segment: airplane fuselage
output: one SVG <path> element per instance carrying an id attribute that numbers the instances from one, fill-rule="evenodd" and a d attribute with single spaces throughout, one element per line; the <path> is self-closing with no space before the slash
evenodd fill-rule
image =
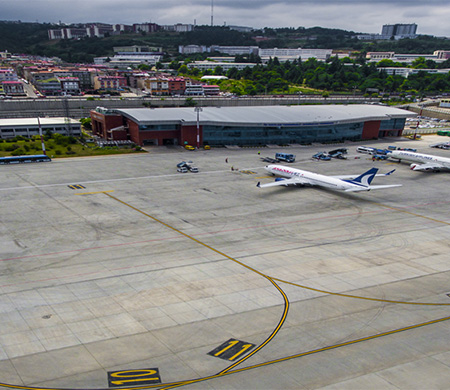
<path id="1" fill-rule="evenodd" d="M 404 160 L 410 162 L 420 163 L 425 164 L 436 164 L 440 165 L 444 169 L 450 169 L 450 158 L 441 157 L 432 155 L 418 153 L 407 151 L 402 151 L 396 150 L 398 151 L 392 151 L 389 155 L 389 157 L 394 158 L 398 160 Z"/>
<path id="2" fill-rule="evenodd" d="M 296 177 L 301 179 L 305 181 L 304 185 L 315 185 L 336 190 L 342 190 L 357 189 L 361 189 L 364 187 L 358 185 L 343 181 L 343 180 L 319 174 L 307 171 L 294 168 L 277 165 L 269 165 L 265 167 L 268 172 L 281 177 L 288 178 L 292 178 Z"/>

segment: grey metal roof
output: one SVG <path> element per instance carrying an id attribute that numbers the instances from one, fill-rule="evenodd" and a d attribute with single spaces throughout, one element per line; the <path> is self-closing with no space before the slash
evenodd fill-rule
<path id="1" fill-rule="evenodd" d="M 308 124 L 350 123 L 364 121 L 387 120 L 391 118 L 402 118 L 415 117 L 417 114 L 401 109 L 378 105 L 301 105 L 297 106 L 254 106 L 224 107 L 203 107 L 199 115 L 199 120 L 202 125 L 218 125 L 223 124 L 253 126 Z M 127 117 L 141 125 L 157 124 L 182 123 L 186 125 L 195 125 L 197 120 L 197 113 L 193 107 L 183 108 L 148 108 L 126 109 L 115 109 L 114 111 Z"/>
<path id="2" fill-rule="evenodd" d="M 26 126 L 38 126 L 38 121 L 36 117 L 32 118 L 14 118 L 0 119 L 0 127 L 5 127 L 5 126 L 9 127 Z M 66 125 L 66 121 L 73 125 L 79 125 L 81 126 L 80 122 L 74 119 L 62 117 L 40 117 L 39 120 L 41 126 L 52 126 L 59 125 L 63 126 Z"/>

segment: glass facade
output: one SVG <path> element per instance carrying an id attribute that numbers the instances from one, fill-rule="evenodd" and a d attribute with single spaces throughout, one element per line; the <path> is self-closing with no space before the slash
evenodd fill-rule
<path id="1" fill-rule="evenodd" d="M 163 125 L 159 124 L 161 125 L 139 125 L 139 130 L 142 131 L 151 131 L 170 130 L 174 130 L 178 129 L 179 126 L 171 124 L 169 125 Z"/>
<path id="2" fill-rule="evenodd" d="M 387 130 L 403 130 L 406 120 L 405 118 L 396 118 L 398 119 L 393 119 L 382 121 L 381 120 L 380 127 L 380 131 Z"/>
<path id="3" fill-rule="evenodd" d="M 275 144 L 279 145 L 292 144 L 308 144 L 314 142 L 341 141 L 346 140 L 357 140 L 361 139 L 364 123 L 359 121 L 359 123 L 337 124 L 332 123 L 328 124 L 302 125 L 275 125 L 255 127 L 235 126 L 210 126 L 206 125 L 202 126 L 203 136 L 203 141 L 211 145 L 252 145 Z"/>

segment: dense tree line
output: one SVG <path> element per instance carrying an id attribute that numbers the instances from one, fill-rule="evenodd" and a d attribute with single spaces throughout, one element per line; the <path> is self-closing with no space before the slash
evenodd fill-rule
<path id="1" fill-rule="evenodd" d="M 388 75 L 383 69 L 379 69 L 375 63 L 359 63 L 348 58 L 341 60 L 335 57 L 326 62 L 321 62 L 314 59 L 310 59 L 304 62 L 298 61 L 280 63 L 277 58 L 270 60 L 267 65 L 258 65 L 252 68 L 248 67 L 241 70 L 233 68 L 226 72 L 219 66 L 212 70 L 202 73 L 197 69 L 190 69 L 185 65 L 179 66 L 179 72 L 190 76 L 199 77 L 205 74 L 225 75 L 230 79 L 235 81 L 226 81 L 218 82 L 223 87 L 234 93 L 250 95 L 278 93 L 293 93 L 298 92 L 305 88 L 316 90 L 343 93 L 372 93 L 377 90 L 382 94 L 397 94 L 422 95 L 440 93 L 450 90 L 450 74 L 437 74 L 421 71 L 406 78 L 398 75 Z M 424 60 L 419 58 L 415 64 L 419 69 Z"/>

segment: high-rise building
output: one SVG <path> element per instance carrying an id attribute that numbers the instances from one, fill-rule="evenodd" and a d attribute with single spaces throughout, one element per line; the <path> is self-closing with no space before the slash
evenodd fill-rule
<path id="1" fill-rule="evenodd" d="M 381 35 L 386 36 L 401 36 L 406 38 L 407 37 L 415 37 L 416 35 L 417 28 L 417 24 L 394 24 L 392 25 L 383 25 Z"/>

